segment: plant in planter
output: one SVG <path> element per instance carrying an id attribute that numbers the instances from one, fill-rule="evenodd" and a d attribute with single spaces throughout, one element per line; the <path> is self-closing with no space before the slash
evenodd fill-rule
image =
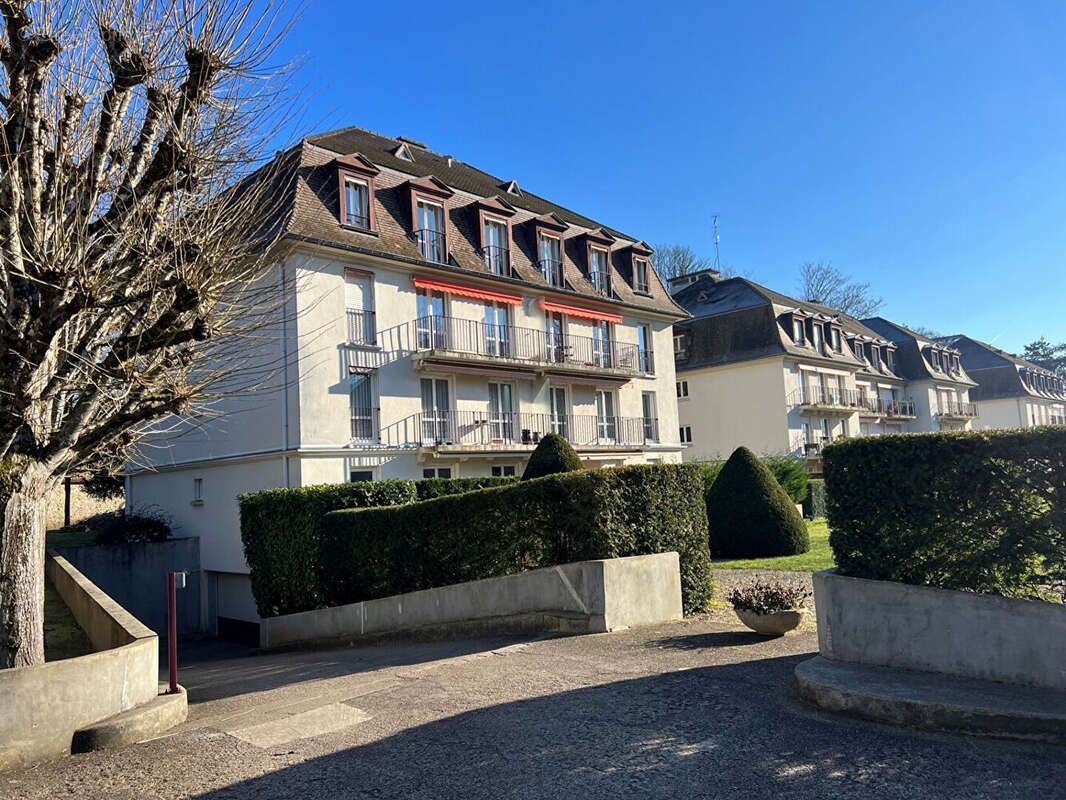
<path id="1" fill-rule="evenodd" d="M 746 626 L 759 633 L 769 635 L 782 635 L 799 626 L 806 612 L 802 602 L 812 594 L 800 583 L 784 583 L 780 581 L 762 581 L 756 578 L 744 586 L 732 589 L 729 599 L 738 617 Z"/>

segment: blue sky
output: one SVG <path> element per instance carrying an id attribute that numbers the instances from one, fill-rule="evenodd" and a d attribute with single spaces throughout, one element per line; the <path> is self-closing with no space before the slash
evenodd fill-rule
<path id="1" fill-rule="evenodd" d="M 538 3 L 440 3 L 415 6 L 312 0 L 283 46 L 284 55 L 305 58 L 295 80 L 308 88 L 300 125 L 309 132 L 354 124 L 393 136 L 404 134 L 652 243 L 681 242 L 713 258 L 712 214 L 720 214 L 723 262 L 779 291 L 794 292 L 800 263 L 827 259 L 844 272 L 869 281 L 886 302 L 882 313 L 896 321 L 976 336 L 1013 351 L 1041 335 L 1066 341 L 1066 58 L 1066 4 L 986 2 Z"/>

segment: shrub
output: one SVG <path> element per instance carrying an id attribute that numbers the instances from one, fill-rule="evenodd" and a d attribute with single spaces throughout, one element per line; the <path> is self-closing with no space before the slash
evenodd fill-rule
<path id="1" fill-rule="evenodd" d="M 796 505 L 802 503 L 807 499 L 808 493 L 809 474 L 803 462 L 791 455 L 772 455 L 761 458 L 762 462 L 768 467 L 775 478 Z M 703 471 L 705 489 L 709 490 L 726 462 L 721 461 L 700 464 Z"/>
<path id="2" fill-rule="evenodd" d="M 809 539 L 806 526 L 795 505 L 767 468 L 749 449 L 742 447 L 736 450 L 725 464 L 706 496 L 711 552 L 714 557 L 737 558 L 756 558 L 799 554 L 809 550 Z"/>
<path id="3" fill-rule="evenodd" d="M 746 585 L 734 588 L 730 594 L 729 600 L 734 609 L 760 614 L 791 610 L 801 607 L 805 599 L 811 596 L 811 592 L 798 582 L 762 581 L 754 579 Z"/>
<path id="4" fill-rule="evenodd" d="M 514 478 L 485 477 L 359 482 L 261 491 L 242 495 L 238 498 L 240 513 L 241 535 L 246 560 L 249 565 L 253 592 L 261 616 L 271 616 L 322 607 L 323 597 L 319 584 L 319 524 L 324 514 L 337 509 L 390 506 L 469 491 L 482 487 L 514 482 Z"/>
<path id="5" fill-rule="evenodd" d="M 322 520 L 322 546 L 331 556 L 322 562 L 321 586 L 330 606 L 576 561 L 675 551 L 680 555 L 683 603 L 688 613 L 706 608 L 712 589 L 700 473 L 693 464 L 624 467 L 555 475 L 404 506 L 332 512 Z"/>
<path id="6" fill-rule="evenodd" d="M 825 483 L 824 479 L 812 479 L 809 480 L 809 489 L 808 496 L 803 502 L 804 516 L 811 519 L 820 518 L 824 518 L 827 513 L 826 494 Z"/>
<path id="7" fill-rule="evenodd" d="M 96 544 L 114 544 L 156 542 L 164 541 L 170 537 L 171 531 L 169 520 L 161 511 L 154 509 L 142 509 L 128 515 L 123 511 L 99 514 L 85 521 L 84 526 L 96 534 Z"/>
<path id="8" fill-rule="evenodd" d="M 582 463 L 574 448 L 561 435 L 554 433 L 547 433 L 541 440 L 529 458 L 521 480 L 525 481 L 549 475 L 584 469 Z"/>
<path id="9" fill-rule="evenodd" d="M 1066 580 L 1066 428 L 879 436 L 847 440 L 827 448 L 824 457 L 831 544 L 840 573 L 852 576 L 1022 597 L 1040 596 L 1045 586 Z"/>

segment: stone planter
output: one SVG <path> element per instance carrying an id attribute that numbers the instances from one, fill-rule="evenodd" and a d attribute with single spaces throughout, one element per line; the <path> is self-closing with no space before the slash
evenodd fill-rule
<path id="1" fill-rule="evenodd" d="M 767 614 L 762 614 L 740 609 L 734 609 L 739 619 L 748 627 L 760 634 L 779 636 L 797 628 L 802 621 L 806 612 L 804 608 L 771 612 Z"/>

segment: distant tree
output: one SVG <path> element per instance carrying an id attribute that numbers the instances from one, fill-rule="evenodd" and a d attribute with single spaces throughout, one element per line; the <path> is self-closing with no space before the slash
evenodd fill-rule
<path id="1" fill-rule="evenodd" d="M 653 265 L 660 276 L 666 280 L 710 268 L 714 265 L 711 260 L 696 254 L 688 245 L 674 244 L 658 244 L 652 257 Z"/>
<path id="2" fill-rule="evenodd" d="M 1066 342 L 1055 344 L 1048 341 L 1044 336 L 1026 345 L 1022 354 L 1023 358 L 1049 370 L 1062 377 L 1066 377 Z"/>
<path id="3" fill-rule="evenodd" d="M 934 329 L 920 325 L 906 325 L 905 327 L 914 332 L 929 339 L 935 339 L 939 338 L 943 335 Z"/>
<path id="4" fill-rule="evenodd" d="M 800 292 L 804 300 L 815 302 L 834 308 L 854 317 L 861 318 L 871 316 L 877 312 L 883 304 L 883 299 L 872 294 L 870 284 L 857 282 L 834 267 L 828 262 L 806 262 L 800 266 Z"/>

